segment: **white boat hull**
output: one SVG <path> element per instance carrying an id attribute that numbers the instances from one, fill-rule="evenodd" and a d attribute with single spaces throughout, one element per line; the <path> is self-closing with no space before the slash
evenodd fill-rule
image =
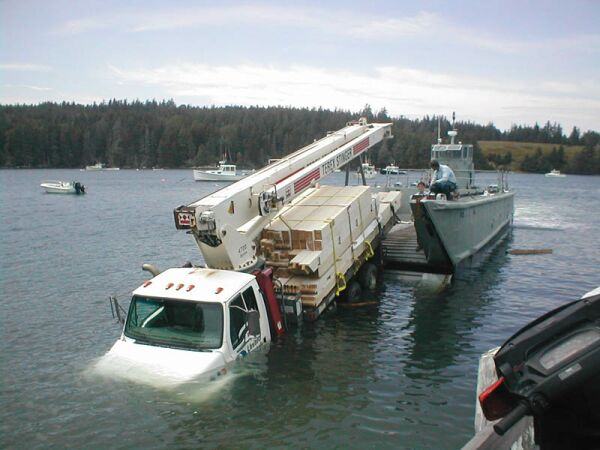
<path id="1" fill-rule="evenodd" d="M 117 171 L 121 169 L 117 167 L 109 167 L 111 168 L 105 167 L 103 163 L 99 163 L 97 164 L 85 167 L 85 171 Z"/>
<path id="2" fill-rule="evenodd" d="M 205 171 L 195 169 L 193 172 L 195 182 L 196 181 L 228 181 L 230 182 L 240 180 L 249 174 L 246 173 L 226 174 L 212 173 Z"/>
<path id="3" fill-rule="evenodd" d="M 376 173 L 367 171 L 364 172 L 365 179 L 371 179 L 375 177 L 376 175 Z M 359 179 L 360 181 L 361 176 L 360 172 L 357 172 L 357 176 Z"/>
<path id="4" fill-rule="evenodd" d="M 74 187 L 67 188 L 48 186 L 44 186 L 42 183 L 41 187 L 48 193 L 57 194 L 75 194 L 76 192 Z"/>

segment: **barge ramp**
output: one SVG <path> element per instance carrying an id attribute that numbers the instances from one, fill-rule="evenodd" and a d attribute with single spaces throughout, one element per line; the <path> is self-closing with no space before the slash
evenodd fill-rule
<path id="1" fill-rule="evenodd" d="M 443 273 L 440 269 L 433 266 L 427 262 L 427 259 L 422 249 L 417 250 L 418 244 L 416 231 L 412 222 L 403 222 L 398 224 L 392 229 L 381 243 L 382 255 L 383 261 L 387 269 L 425 273 Z"/>

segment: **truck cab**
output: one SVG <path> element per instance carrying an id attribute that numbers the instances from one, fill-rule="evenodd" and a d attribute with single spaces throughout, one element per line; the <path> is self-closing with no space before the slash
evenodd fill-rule
<path id="1" fill-rule="evenodd" d="M 271 333 L 266 305 L 256 277 L 250 274 L 202 268 L 172 268 L 145 282 L 134 291 L 121 337 L 108 354 L 152 375 L 160 374 L 180 382 L 188 381 L 205 374 L 212 378 L 227 372 L 226 365 L 271 341 Z"/>

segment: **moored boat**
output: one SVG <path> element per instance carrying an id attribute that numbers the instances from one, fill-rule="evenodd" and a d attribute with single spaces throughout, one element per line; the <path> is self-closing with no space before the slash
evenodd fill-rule
<path id="1" fill-rule="evenodd" d="M 98 162 L 97 164 L 91 165 L 86 166 L 85 169 L 87 171 L 118 171 L 121 169 L 117 167 L 106 167 L 105 164 L 101 163 Z"/>
<path id="2" fill-rule="evenodd" d="M 553 169 L 550 172 L 545 174 L 545 177 L 553 177 L 562 178 L 566 177 L 566 175 L 561 173 L 559 170 Z"/>
<path id="3" fill-rule="evenodd" d="M 220 161 L 217 169 L 193 169 L 194 181 L 236 181 L 241 179 L 252 173 L 254 171 L 238 171 L 236 165 L 232 164 L 228 164 L 224 161 Z"/>
<path id="4" fill-rule="evenodd" d="M 50 180 L 52 181 L 43 181 L 40 185 L 47 193 L 64 194 L 73 194 L 78 195 L 85 194 L 85 186 L 79 182 L 75 181 L 70 182 L 60 181 Z"/>
<path id="5" fill-rule="evenodd" d="M 366 163 L 362 163 L 362 170 L 364 175 L 366 179 L 371 179 L 375 177 L 377 173 L 374 165 L 371 164 L 367 162 Z M 359 173 L 360 175 L 360 170 Z"/>
<path id="6" fill-rule="evenodd" d="M 400 168 L 393 163 L 381 169 L 380 173 L 386 175 L 402 175 L 406 174 L 406 172 L 402 170 L 398 169 Z"/>
<path id="7" fill-rule="evenodd" d="M 97 164 L 85 166 L 85 170 L 88 171 L 100 171 L 104 169 L 104 164 L 100 163 L 95 163 Z"/>

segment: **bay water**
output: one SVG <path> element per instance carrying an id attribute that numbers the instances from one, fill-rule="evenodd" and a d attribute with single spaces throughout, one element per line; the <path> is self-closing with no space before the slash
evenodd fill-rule
<path id="1" fill-rule="evenodd" d="M 600 285 L 600 177 L 570 176 L 560 179 L 528 174 L 512 174 L 510 181 L 517 194 L 514 226 L 480 266 L 460 271 L 449 290 L 435 295 L 403 282 L 392 272 L 384 273 L 378 291 L 364 295 L 373 305 L 353 309 L 340 308 L 273 343 L 268 350 L 237 364 L 231 374 L 217 384 L 183 386 L 176 389 L 160 389 L 98 376 L 91 369 L 121 334 L 120 325 L 112 318 L 107 296 L 117 294 L 124 300 L 148 275 L 140 270 L 145 261 L 165 269 L 191 261 L 196 264 L 203 262 L 193 239 L 173 226 L 173 208 L 187 204 L 222 186 L 218 183 L 194 183 L 190 170 L 83 172 L 76 170 L 1 170 L 0 195 L 1 371 L 0 445 L 4 448 L 206 448 L 218 447 L 401 448 L 459 449 L 472 436 L 478 359 L 480 354 L 498 345 L 532 319 Z M 44 194 L 38 184 L 46 179 L 77 180 L 87 185 L 85 196 Z M 552 248 L 551 255 L 516 256 L 506 253 L 512 248 Z M 343 184 L 343 174 L 333 174 L 330 183 Z"/>

